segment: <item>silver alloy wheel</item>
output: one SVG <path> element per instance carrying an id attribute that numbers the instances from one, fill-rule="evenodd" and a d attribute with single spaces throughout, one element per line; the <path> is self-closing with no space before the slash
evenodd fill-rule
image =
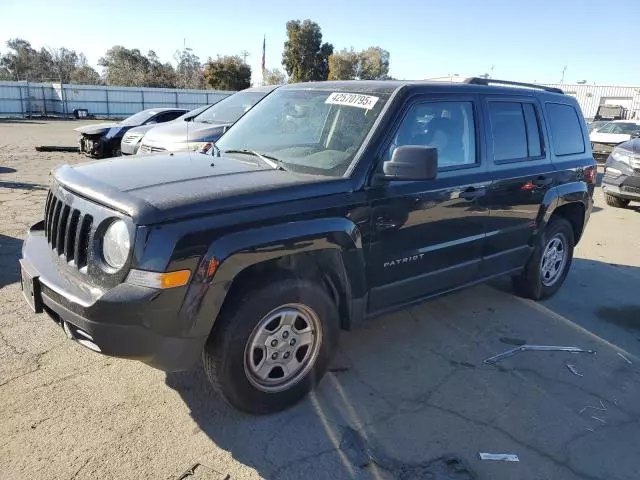
<path id="1" fill-rule="evenodd" d="M 270 393 L 279 392 L 288 389 L 297 383 L 311 370 L 317 358 L 322 341 L 321 323 L 316 313 L 308 306 L 301 304 L 288 304 L 279 307 L 266 315 L 256 326 L 250 336 L 245 349 L 244 360 L 245 373 L 250 382 L 258 389 Z"/>
<path id="2" fill-rule="evenodd" d="M 548 242 L 543 253 L 541 260 L 540 272 L 542 284 L 548 287 L 552 286 L 558 281 L 562 274 L 568 258 L 567 242 L 565 236 L 560 233 L 556 233 Z"/>

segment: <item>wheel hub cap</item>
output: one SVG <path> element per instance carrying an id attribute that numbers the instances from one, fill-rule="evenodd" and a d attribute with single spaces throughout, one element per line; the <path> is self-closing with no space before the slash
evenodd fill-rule
<path id="1" fill-rule="evenodd" d="M 541 266 L 540 270 L 542 283 L 546 286 L 551 286 L 557 282 L 561 276 L 566 263 L 568 254 L 566 246 L 566 240 L 562 234 L 555 234 L 548 242 L 543 253 L 541 260 Z"/>
<path id="2" fill-rule="evenodd" d="M 317 357 L 322 340 L 320 322 L 316 313 L 307 306 L 300 304 L 289 304 L 280 307 L 267 314 L 256 326 L 249 338 L 245 352 L 245 372 L 250 382 L 258 389 L 268 392 L 276 392 L 286 390 L 302 379 L 313 366 Z"/>

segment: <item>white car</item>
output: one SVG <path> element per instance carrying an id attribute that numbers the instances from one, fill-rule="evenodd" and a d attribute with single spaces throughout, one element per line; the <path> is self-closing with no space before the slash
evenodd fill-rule
<path id="1" fill-rule="evenodd" d="M 594 157 L 599 160 L 606 160 L 614 147 L 620 144 L 640 135 L 640 120 L 614 120 L 601 127 L 600 129 L 592 131 L 589 136 L 592 146 Z"/>

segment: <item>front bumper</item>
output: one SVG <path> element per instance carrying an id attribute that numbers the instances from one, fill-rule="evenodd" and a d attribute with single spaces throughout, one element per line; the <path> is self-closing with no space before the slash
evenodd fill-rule
<path id="1" fill-rule="evenodd" d="M 91 284 L 82 278 L 84 274 L 76 271 L 68 272 L 60 265 L 41 230 L 36 225 L 30 231 L 23 247 L 23 257 L 20 261 L 23 270 L 30 273 L 25 278 L 33 278 L 34 288 L 26 288 L 38 297 L 34 303 L 61 325 L 69 336 L 84 346 L 107 355 L 139 360 L 161 370 L 170 371 L 188 370 L 197 363 L 207 337 L 184 337 L 175 335 L 179 311 L 184 292 L 177 289 L 163 291 L 124 283 L 106 290 Z M 170 328 L 174 329 L 173 334 L 167 332 Z"/>
<path id="2" fill-rule="evenodd" d="M 629 175 L 624 173 L 616 177 L 605 174 L 602 181 L 602 188 L 605 193 L 620 198 L 635 201 L 640 201 L 640 172 Z"/>
<path id="3" fill-rule="evenodd" d="M 121 151 L 122 155 L 136 155 L 141 144 L 142 137 L 138 138 L 125 143 L 124 139 L 121 143 Z"/>

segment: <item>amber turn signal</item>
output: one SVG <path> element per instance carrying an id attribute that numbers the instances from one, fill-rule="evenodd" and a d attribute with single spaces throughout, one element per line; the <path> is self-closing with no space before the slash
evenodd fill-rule
<path id="1" fill-rule="evenodd" d="M 183 270 L 171 272 L 154 272 L 138 270 L 131 270 L 128 275 L 126 282 L 131 284 L 148 287 L 162 289 L 174 288 L 186 285 L 189 280 L 191 272 L 188 270 Z"/>

